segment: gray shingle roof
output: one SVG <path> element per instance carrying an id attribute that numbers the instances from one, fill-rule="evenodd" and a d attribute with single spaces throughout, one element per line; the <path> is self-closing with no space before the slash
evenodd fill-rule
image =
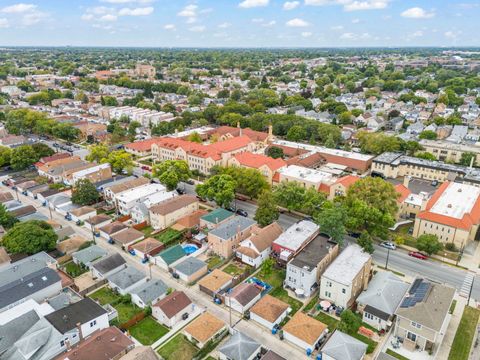
<path id="1" fill-rule="evenodd" d="M 135 294 L 146 304 L 150 304 L 162 295 L 167 293 L 168 287 L 164 282 L 158 279 L 153 279 L 145 283 L 134 288 L 130 293 Z"/>
<path id="2" fill-rule="evenodd" d="M 367 349 L 367 344 L 364 343 L 338 330 L 337 329 L 329 339 L 321 350 L 322 354 L 327 355 L 336 360 L 358 360 L 362 359 Z"/>
<path id="3" fill-rule="evenodd" d="M 234 360 L 246 360 L 251 359 L 254 354 L 259 350 L 261 345 L 251 338 L 241 332 L 237 332 L 219 348 L 219 352 L 220 352 L 228 358 Z"/>
<path id="4" fill-rule="evenodd" d="M 409 284 L 405 283 L 397 276 L 390 272 L 378 272 L 369 284 L 367 289 L 360 294 L 357 300 L 358 303 L 364 305 L 368 305 L 385 313 L 391 315 L 394 313 L 409 287 Z"/>
<path id="5" fill-rule="evenodd" d="M 116 253 L 106 258 L 100 259 L 94 263 L 93 264 L 92 266 L 101 274 L 105 274 L 125 264 L 126 262 L 124 258 L 120 255 L 120 254 Z"/>
<path id="6" fill-rule="evenodd" d="M 100 258 L 106 255 L 107 255 L 107 251 L 100 247 L 96 245 L 92 245 L 82 250 L 76 251 L 78 252 L 73 253 L 72 257 L 76 259 L 81 263 L 86 264 L 92 261 Z"/>
<path id="7" fill-rule="evenodd" d="M 219 226 L 215 229 L 210 232 L 211 234 L 216 236 L 222 239 L 227 240 L 233 237 L 236 233 L 240 231 L 240 232 L 245 230 L 256 223 L 254 220 L 241 216 L 235 216 Z"/>
<path id="8" fill-rule="evenodd" d="M 126 268 L 110 276 L 109 276 L 108 280 L 121 289 L 125 289 L 133 285 L 146 278 L 146 275 L 142 272 L 131 266 L 127 266 Z"/>
<path id="9" fill-rule="evenodd" d="M 56 262 L 51 256 L 44 252 L 41 252 L 10 264 L 9 266 L 4 269 L 0 271 L 0 287 L 18 279 L 24 278 L 26 276 L 47 266 L 47 264 L 52 264 Z"/>
<path id="10" fill-rule="evenodd" d="M 179 273 L 180 273 L 184 274 L 188 276 L 191 275 L 195 273 L 206 266 L 206 263 L 196 258 L 190 257 L 186 258 L 186 259 L 174 266 L 174 269 Z"/>

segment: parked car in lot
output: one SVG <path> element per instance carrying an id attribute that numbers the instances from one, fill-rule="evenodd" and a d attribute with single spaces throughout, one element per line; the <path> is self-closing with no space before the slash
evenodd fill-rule
<path id="1" fill-rule="evenodd" d="M 237 209 L 236 212 L 239 215 L 244 217 L 248 217 L 248 213 L 245 210 L 241 209 Z"/>
<path id="2" fill-rule="evenodd" d="M 410 256 L 419 259 L 424 260 L 428 259 L 428 256 L 420 252 L 416 251 L 412 251 L 407 254 Z"/>
<path id="3" fill-rule="evenodd" d="M 176 192 L 180 195 L 182 195 L 186 193 L 186 191 L 184 189 L 178 188 L 177 187 Z"/>
<path id="4" fill-rule="evenodd" d="M 433 180 L 431 183 L 431 186 L 435 187 L 438 186 L 439 182 L 437 180 Z"/>
<path id="5" fill-rule="evenodd" d="M 394 243 L 386 241 L 385 241 L 380 244 L 380 246 L 381 246 L 388 249 L 392 250 L 396 250 L 396 245 Z"/>

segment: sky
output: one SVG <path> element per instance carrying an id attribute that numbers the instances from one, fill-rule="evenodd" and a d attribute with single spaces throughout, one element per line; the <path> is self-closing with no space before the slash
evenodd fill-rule
<path id="1" fill-rule="evenodd" d="M 476 0 L 259 0 L 34 0 L 22 2 L 7 0 L 0 0 L 0 46 L 113 46 L 136 47 L 346 47 L 471 46 L 480 46 L 480 1 Z"/>

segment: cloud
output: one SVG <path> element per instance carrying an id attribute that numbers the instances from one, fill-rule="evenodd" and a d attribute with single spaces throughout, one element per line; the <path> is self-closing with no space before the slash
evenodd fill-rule
<path id="1" fill-rule="evenodd" d="M 122 4 L 131 3 L 146 4 L 151 3 L 155 0 L 100 0 L 100 2 L 114 4 Z"/>
<path id="2" fill-rule="evenodd" d="M 292 10 L 296 8 L 300 5 L 300 2 L 298 1 L 286 1 L 283 5 L 283 9 L 286 10 Z"/>
<path id="3" fill-rule="evenodd" d="M 334 31 L 339 31 L 344 29 L 345 28 L 341 25 L 336 25 L 338 26 L 332 26 L 330 29 Z"/>
<path id="4" fill-rule="evenodd" d="M 162 27 L 166 30 L 175 30 L 176 28 L 174 24 L 167 24 Z"/>
<path id="5" fill-rule="evenodd" d="M 153 13 L 154 9 L 153 7 L 143 7 L 141 8 L 132 8 L 134 9 L 128 8 L 123 8 L 119 11 L 118 15 L 121 16 L 145 16 L 149 15 Z"/>
<path id="6" fill-rule="evenodd" d="M 36 9 L 37 7 L 36 5 L 32 4 L 31 4 L 20 3 L 8 6 L 1 9 L 1 12 L 9 14 L 13 14 L 24 13 L 32 11 Z"/>
<path id="7" fill-rule="evenodd" d="M 289 27 L 306 27 L 310 25 L 309 23 L 302 19 L 298 18 L 294 18 L 286 22 L 286 25 Z"/>
<path id="8" fill-rule="evenodd" d="M 192 32 L 202 32 L 206 30 L 206 27 L 202 25 L 197 25 L 199 26 L 194 26 L 189 28 L 188 30 Z"/>
<path id="9" fill-rule="evenodd" d="M 458 38 L 462 33 L 462 31 L 446 31 L 444 34 L 444 36 L 448 39 L 454 40 Z"/>
<path id="10" fill-rule="evenodd" d="M 357 34 L 350 32 L 346 32 L 348 33 L 343 33 L 340 37 L 340 39 L 345 40 L 362 40 L 371 39 L 371 35 L 368 33 Z"/>
<path id="11" fill-rule="evenodd" d="M 411 34 L 411 37 L 422 37 L 424 35 L 423 31 L 419 30 Z"/>
<path id="12" fill-rule="evenodd" d="M 261 25 L 261 26 L 266 27 L 271 27 L 275 25 L 276 23 L 276 21 L 275 20 L 271 20 L 273 21 L 266 22 Z"/>
<path id="13" fill-rule="evenodd" d="M 0 18 L 0 28 L 8 28 L 10 25 L 8 21 L 8 19 L 4 18 Z"/>
<path id="14" fill-rule="evenodd" d="M 242 8 L 247 8 L 264 7 L 268 5 L 269 4 L 269 0 L 245 0 L 240 3 L 239 4 L 238 6 Z"/>
<path id="15" fill-rule="evenodd" d="M 251 21 L 254 23 L 260 23 L 264 22 L 264 19 L 262 18 L 253 18 Z"/>
<path id="16" fill-rule="evenodd" d="M 231 23 L 225 22 L 220 24 L 219 23 L 218 28 L 225 29 L 231 26 Z"/>
<path id="17" fill-rule="evenodd" d="M 375 10 L 382 9 L 386 8 L 391 0 L 305 0 L 305 5 L 316 6 L 326 6 L 333 5 L 342 6 L 345 11 Z"/>
<path id="18" fill-rule="evenodd" d="M 183 17 L 196 17 L 197 15 L 198 6 L 193 4 L 191 4 L 186 6 L 176 15 Z"/>
<path id="19" fill-rule="evenodd" d="M 424 19 L 431 18 L 435 16 L 435 12 L 428 12 L 422 8 L 418 7 L 414 7 L 408 9 L 401 13 L 401 16 L 407 18 L 420 19 Z"/>
<path id="20" fill-rule="evenodd" d="M 351 22 L 354 24 L 360 23 L 360 19 L 356 18 L 357 19 L 353 19 Z"/>
<path id="21" fill-rule="evenodd" d="M 116 15 L 110 14 L 106 14 L 97 19 L 103 22 L 112 22 L 116 21 L 118 17 Z"/>
<path id="22" fill-rule="evenodd" d="M 343 33 L 340 37 L 340 39 L 354 39 L 356 37 L 354 33 L 348 32 L 347 33 Z"/>
<path id="23" fill-rule="evenodd" d="M 312 32 L 302 32 L 301 35 L 303 37 L 308 38 L 306 37 L 310 37 L 312 36 Z"/>

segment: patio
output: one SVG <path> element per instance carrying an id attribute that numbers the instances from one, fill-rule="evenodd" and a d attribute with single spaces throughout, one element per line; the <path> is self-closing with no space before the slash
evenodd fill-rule
<path id="1" fill-rule="evenodd" d="M 391 333 L 385 344 L 383 351 L 385 352 L 389 349 L 394 352 L 408 359 L 413 360 L 431 360 L 435 359 L 435 355 L 429 355 L 428 351 L 410 351 L 400 343 L 398 348 L 393 348 L 393 344 L 397 342 L 395 336 Z"/>

